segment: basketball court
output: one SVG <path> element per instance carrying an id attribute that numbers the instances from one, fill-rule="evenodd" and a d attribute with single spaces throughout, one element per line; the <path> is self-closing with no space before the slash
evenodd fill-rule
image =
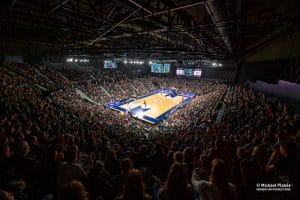
<path id="1" fill-rule="evenodd" d="M 106 107 L 119 111 L 137 118 L 150 123 L 155 124 L 161 120 L 168 117 L 173 111 L 191 100 L 196 94 L 190 93 L 184 93 L 178 94 L 170 89 L 158 89 L 147 95 L 142 96 L 136 99 L 130 99 L 122 101 L 118 101 L 107 104 Z"/>

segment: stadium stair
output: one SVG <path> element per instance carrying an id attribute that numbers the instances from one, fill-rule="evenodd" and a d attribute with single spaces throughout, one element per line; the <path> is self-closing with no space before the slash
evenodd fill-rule
<path id="1" fill-rule="evenodd" d="M 55 85 L 55 82 L 51 77 L 46 74 L 41 72 L 38 68 L 33 65 L 32 64 L 32 68 L 39 74 L 44 77 L 48 80 L 54 83 Z"/>
<path id="2" fill-rule="evenodd" d="M 103 90 L 109 97 L 113 97 L 112 96 L 102 85 L 98 85 L 102 88 L 100 89 L 104 89 Z"/>
<path id="3" fill-rule="evenodd" d="M 96 76 L 95 78 L 91 73 L 90 76 L 93 80 L 96 80 Z"/>
<path id="4" fill-rule="evenodd" d="M 122 87 L 118 84 L 115 85 L 121 90 L 124 95 L 126 95 L 126 93 Z"/>
<path id="5" fill-rule="evenodd" d="M 218 112 L 215 123 L 217 124 L 221 123 L 222 120 L 224 115 L 225 115 L 225 111 L 226 107 L 224 103 L 224 99 L 229 89 L 228 87 L 227 90 L 223 93 L 222 98 L 222 104 L 221 108 Z"/>
<path id="6" fill-rule="evenodd" d="M 136 96 L 138 95 L 138 91 L 136 87 L 131 83 L 128 84 L 133 88 L 135 92 L 134 92 Z"/>
<path id="7" fill-rule="evenodd" d="M 56 73 L 60 75 L 62 78 L 69 82 L 70 82 L 70 80 L 60 72 L 56 71 Z"/>
<path id="8" fill-rule="evenodd" d="M 97 104 L 97 102 L 89 98 L 85 93 L 78 89 L 75 89 L 76 93 L 79 94 L 82 99 L 85 99 L 90 102 Z"/>

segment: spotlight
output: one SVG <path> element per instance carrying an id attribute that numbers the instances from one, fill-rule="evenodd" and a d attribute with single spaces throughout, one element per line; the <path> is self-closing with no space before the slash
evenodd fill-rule
<path id="1" fill-rule="evenodd" d="M 73 58 L 71 58 L 70 57 L 69 62 L 73 62 Z"/>
<path id="2" fill-rule="evenodd" d="M 217 63 L 213 62 L 212 65 L 213 66 L 217 66 Z"/>
<path id="3" fill-rule="evenodd" d="M 128 63 L 132 64 L 134 62 L 131 61 Z"/>
<path id="4" fill-rule="evenodd" d="M 78 59 L 73 60 L 76 62 L 78 62 Z"/>
<path id="5" fill-rule="evenodd" d="M 224 66 L 220 63 L 217 65 L 220 67 Z"/>
<path id="6" fill-rule="evenodd" d="M 149 61 L 150 66 L 152 63 L 152 61 Z"/>
<path id="7" fill-rule="evenodd" d="M 127 64 L 127 60 L 126 61 L 125 59 L 124 64 Z"/>

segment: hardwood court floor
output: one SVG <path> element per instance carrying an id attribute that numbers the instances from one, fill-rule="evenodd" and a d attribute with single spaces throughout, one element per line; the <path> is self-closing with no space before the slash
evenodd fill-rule
<path id="1" fill-rule="evenodd" d="M 157 93 L 152 95 L 144 97 L 141 98 L 121 106 L 119 107 L 126 109 L 127 111 L 129 107 L 131 110 L 135 108 L 140 106 L 144 107 L 144 102 L 146 102 L 146 107 L 151 109 L 144 112 L 143 111 L 143 115 L 148 116 L 152 118 L 156 118 L 160 116 L 164 113 L 176 106 L 186 99 L 188 97 L 178 96 L 177 96 L 173 98 L 169 96 L 166 96 L 166 93 Z"/>

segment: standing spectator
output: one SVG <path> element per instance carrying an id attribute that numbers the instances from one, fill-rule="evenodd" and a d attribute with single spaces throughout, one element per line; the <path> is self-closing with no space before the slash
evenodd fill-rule
<path id="1" fill-rule="evenodd" d="M 179 151 L 178 151 L 174 154 L 173 159 L 174 164 L 175 162 L 180 163 L 182 164 L 183 162 L 183 153 Z"/>
<path id="2" fill-rule="evenodd" d="M 221 159 L 230 164 L 232 162 L 230 153 L 226 147 L 225 148 L 226 144 L 219 138 L 215 140 L 215 148 L 210 149 L 209 154 L 209 158 L 210 156 L 211 161 L 218 158 Z"/>
<path id="3" fill-rule="evenodd" d="M 115 200 L 151 200 L 151 197 L 147 194 L 145 194 L 144 187 L 143 177 L 141 172 L 140 171 L 136 169 L 131 169 L 126 178 L 125 182 L 123 186 L 123 191 L 122 195 L 116 198 Z"/>
<path id="4" fill-rule="evenodd" d="M 3 200 L 14 200 L 15 199 L 13 193 L 8 192 L 3 190 L 0 190 L 0 199 Z"/>
<path id="5" fill-rule="evenodd" d="M 59 200 L 88 200 L 88 194 L 86 191 L 84 186 L 81 182 L 77 181 L 72 181 L 69 183 L 64 187 L 63 187 Z"/>
<path id="6" fill-rule="evenodd" d="M 139 152 L 133 155 L 133 159 L 134 165 L 135 168 L 139 168 L 148 166 L 148 160 L 147 151 L 147 147 L 146 145 L 142 145 Z"/>
<path id="7" fill-rule="evenodd" d="M 107 152 L 104 162 L 105 169 L 110 173 L 111 177 L 113 177 L 119 173 L 120 171 L 120 162 L 117 158 L 114 150 L 111 150 Z"/>
<path id="8" fill-rule="evenodd" d="M 113 178 L 113 186 L 114 192 L 116 195 L 120 195 L 122 191 L 122 187 L 126 177 L 127 176 L 129 172 L 132 167 L 132 163 L 130 159 L 128 158 L 126 158 L 121 161 L 121 172 L 114 177 Z"/>
<path id="9" fill-rule="evenodd" d="M 194 167 L 194 152 L 192 148 L 190 147 L 186 147 L 183 152 L 183 162 L 186 169 L 187 174 L 188 176 L 188 180 L 190 180 Z"/>
<path id="10" fill-rule="evenodd" d="M 104 200 L 108 200 L 112 199 L 112 187 L 107 180 L 103 177 L 104 169 L 104 165 L 101 161 L 97 161 L 92 169 L 89 171 L 87 179 L 87 189 L 89 193 L 90 198 L 96 198 L 100 197 L 104 199 Z"/>
<path id="11" fill-rule="evenodd" d="M 32 182 L 32 180 L 34 172 L 34 168 L 35 162 L 29 158 L 29 154 L 30 150 L 29 144 L 25 141 L 21 141 L 16 144 L 15 151 L 12 156 L 11 159 L 12 164 L 12 168 L 16 170 L 16 175 L 15 173 L 17 179 L 21 179 L 25 180 L 26 183 Z"/>
<path id="12" fill-rule="evenodd" d="M 172 165 L 168 175 L 168 177 L 164 186 L 159 191 L 159 200 L 193 200 L 194 198 L 193 191 L 192 187 L 188 182 L 186 171 L 184 165 L 179 163 L 176 163 Z"/>
<path id="13" fill-rule="evenodd" d="M 274 150 L 267 165 L 267 170 L 271 172 L 274 172 L 278 177 L 282 179 L 281 181 L 290 182 L 296 182 L 295 178 L 296 179 L 299 178 L 299 174 L 297 172 L 299 165 L 299 159 L 297 156 L 297 147 L 295 143 L 288 141 L 286 142 L 281 142 L 278 150 L 274 148 Z"/>
<path id="14" fill-rule="evenodd" d="M 229 180 L 230 175 L 230 171 L 227 164 L 222 160 L 220 159 L 216 159 L 212 161 L 211 174 L 210 181 L 201 180 L 201 179 L 198 174 L 198 169 L 195 169 L 192 176 L 192 182 L 193 186 L 198 193 L 201 200 L 223 200 L 227 199 L 236 200 L 238 199 L 237 191 L 234 185 L 228 182 Z"/>
<path id="15" fill-rule="evenodd" d="M 73 180 L 84 181 L 86 177 L 86 173 L 78 162 L 78 155 L 79 151 L 77 146 L 75 145 L 71 145 L 67 153 L 66 160 L 67 161 L 59 165 L 56 177 L 57 183 L 57 185 L 59 189 L 63 188 L 66 184 L 68 184 Z"/>
<path id="16" fill-rule="evenodd" d="M 155 151 L 149 158 L 149 165 L 153 175 L 157 176 L 160 180 L 165 180 L 167 172 L 168 172 L 168 166 L 169 162 L 168 161 L 168 157 L 163 153 L 162 146 L 159 142 L 155 146 Z"/>

